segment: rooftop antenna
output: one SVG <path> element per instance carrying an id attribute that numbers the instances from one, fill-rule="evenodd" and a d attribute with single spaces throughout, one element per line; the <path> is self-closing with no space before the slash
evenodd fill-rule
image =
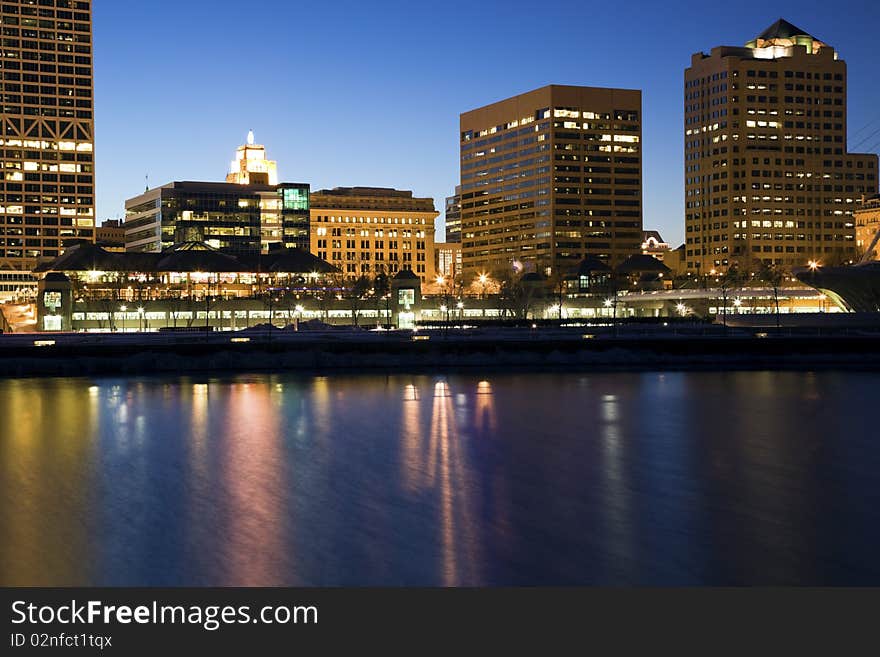
<path id="1" fill-rule="evenodd" d="M 149 176 L 147 175 L 145 175 L 145 192 L 148 192 L 150 188 L 149 187 Z"/>

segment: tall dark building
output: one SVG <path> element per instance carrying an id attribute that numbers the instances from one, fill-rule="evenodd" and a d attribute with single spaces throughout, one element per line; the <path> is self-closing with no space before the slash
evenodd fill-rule
<path id="1" fill-rule="evenodd" d="M 460 243 L 461 239 L 461 186 L 456 186 L 454 195 L 446 198 L 445 207 L 445 242 L 451 242 Z"/>
<path id="2" fill-rule="evenodd" d="M 714 47 L 710 54 L 696 53 L 685 72 L 684 105 L 685 112 L 686 244 L 686 267 L 692 273 L 723 271 L 732 265 L 752 271 L 766 261 L 787 268 L 814 260 L 824 264 L 838 264 L 856 256 L 853 211 L 861 195 L 877 192 L 877 155 L 847 153 L 847 68 L 834 48 L 801 29 L 781 19 L 743 47 Z"/>
<path id="3" fill-rule="evenodd" d="M 2 110 L 0 121 L 0 166 L 4 175 L 0 185 L 0 270 L 29 272 L 40 257 L 58 257 L 66 240 L 95 240 L 93 81 L 91 1 L 82 0 L 4 0 L 0 6 L 0 28 L 3 34 L 0 49 L 0 103 Z"/>
<path id="4" fill-rule="evenodd" d="M 642 227 L 641 91 L 552 85 L 461 114 L 461 234 L 463 273 L 466 280 L 486 271 L 514 268 L 550 273 L 570 271 L 588 254 L 614 265 L 640 250 Z"/>

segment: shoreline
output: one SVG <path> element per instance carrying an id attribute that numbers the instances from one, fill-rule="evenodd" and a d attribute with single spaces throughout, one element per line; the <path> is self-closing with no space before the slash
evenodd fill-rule
<path id="1" fill-rule="evenodd" d="M 779 335 L 764 333 L 726 336 L 717 333 L 690 335 L 617 336 L 577 332 L 536 336 L 526 331 L 494 335 L 383 335 L 250 336 L 248 342 L 230 343 L 230 336 L 193 337 L 157 340 L 145 335 L 129 335 L 106 338 L 39 335 L 0 345 L 0 377 L 67 377 L 112 375 L 274 373 L 354 373 L 506 371 L 546 372 L 717 370 L 772 370 L 851 369 L 880 371 L 880 335 Z"/>

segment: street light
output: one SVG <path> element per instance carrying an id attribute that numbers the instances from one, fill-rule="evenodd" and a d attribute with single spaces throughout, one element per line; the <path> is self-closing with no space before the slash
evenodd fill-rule
<path id="1" fill-rule="evenodd" d="M 486 287 L 489 281 L 489 276 L 485 273 L 479 273 L 478 280 L 481 286 L 481 298 L 485 299 Z"/>
<path id="2" fill-rule="evenodd" d="M 125 314 L 127 310 L 127 306 L 125 305 L 121 305 L 120 310 L 122 314 L 122 322 L 121 329 L 124 334 L 125 328 L 125 318 L 126 320 Z"/>
<path id="3" fill-rule="evenodd" d="M 139 329 L 144 332 L 145 328 L 144 308 L 142 306 L 137 308 L 137 310 L 139 317 Z"/>

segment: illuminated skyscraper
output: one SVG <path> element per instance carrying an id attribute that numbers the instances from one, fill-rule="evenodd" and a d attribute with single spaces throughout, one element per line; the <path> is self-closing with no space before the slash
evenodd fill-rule
<path id="1" fill-rule="evenodd" d="M 277 162 L 266 159 L 266 146 L 254 144 L 254 131 L 249 131 L 246 144 L 239 146 L 236 152 L 236 159 L 232 161 L 229 173 L 226 178 L 226 182 L 240 184 L 278 185 Z"/>
<path id="2" fill-rule="evenodd" d="M 461 114 L 460 118 L 462 263 L 466 280 L 485 270 L 491 272 L 523 267 L 546 273 L 569 272 L 589 254 L 614 266 L 639 250 L 642 234 L 641 91 L 552 85 Z"/>
<path id="3" fill-rule="evenodd" d="M 684 110 L 686 199 L 686 267 L 691 273 L 722 271 L 731 266 L 753 271 L 766 261 L 783 267 L 804 266 L 812 260 L 825 264 L 841 263 L 856 255 L 853 210 L 861 195 L 877 192 L 877 155 L 847 153 L 846 65 L 834 48 L 782 19 L 742 47 L 714 47 L 710 54 L 696 53 L 685 73 Z"/>
<path id="4" fill-rule="evenodd" d="M 91 1 L 80 0 L 5 0 L 0 6 L 0 25 L 3 35 L 0 51 L 0 79 L 2 83 L 0 126 L 0 166 L 3 178 L 0 182 L 0 270 L 30 271 L 40 257 L 58 257 L 66 241 L 78 239 L 93 242 L 95 238 L 93 83 Z"/>

